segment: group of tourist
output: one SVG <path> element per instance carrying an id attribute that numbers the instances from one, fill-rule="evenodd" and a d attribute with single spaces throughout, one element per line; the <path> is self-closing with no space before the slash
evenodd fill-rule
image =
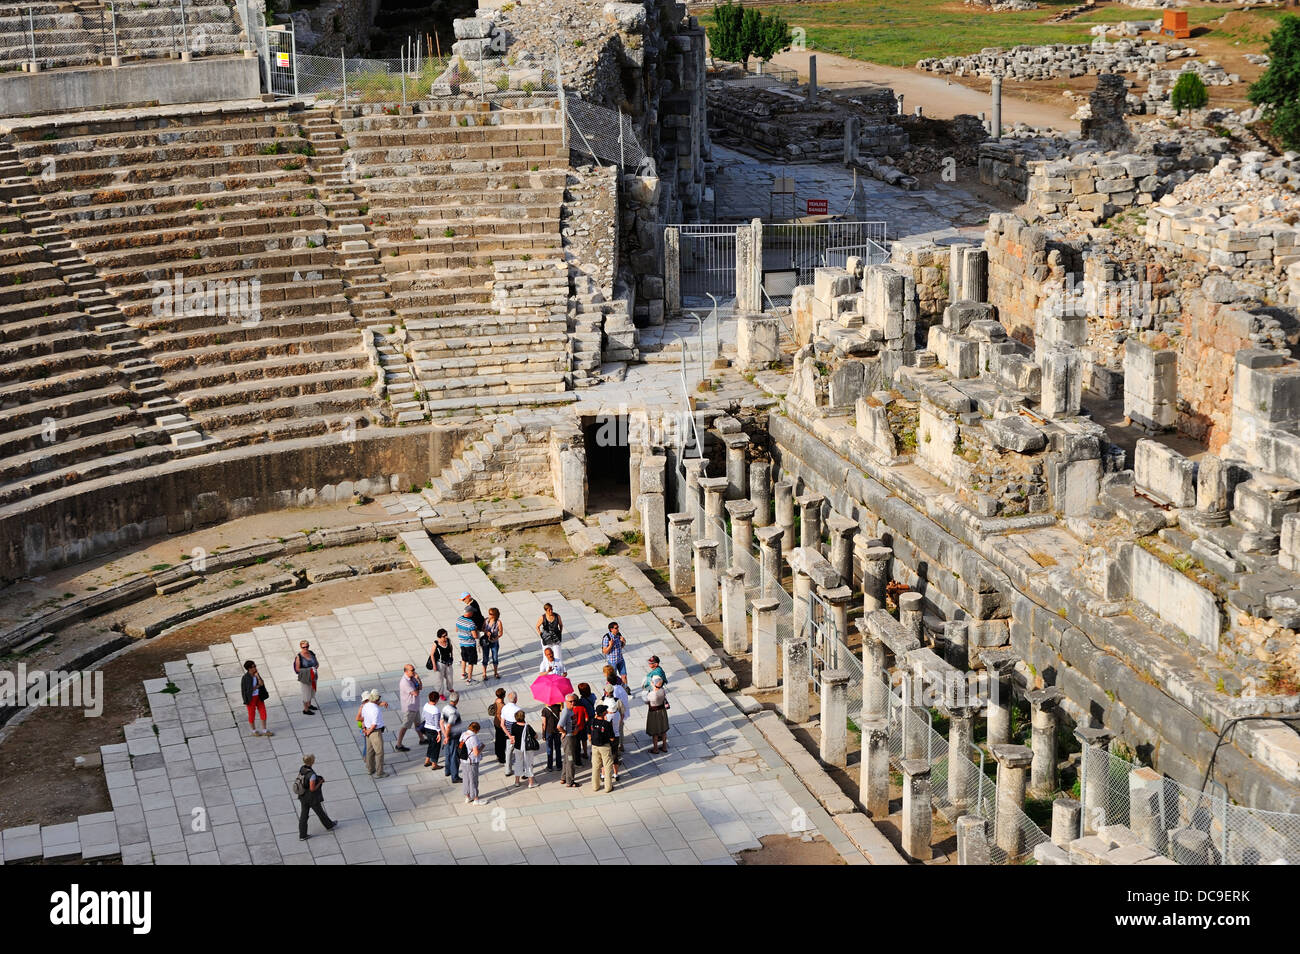
<path id="1" fill-rule="evenodd" d="M 465 719 L 452 675 L 452 652 L 448 631 L 439 628 L 425 665 L 438 680 L 438 687 L 427 694 L 414 664 L 405 664 L 397 689 L 401 717 L 393 750 L 407 753 L 406 736 L 413 730 L 425 752 L 424 767 L 437 771 L 441 759 L 444 777 L 462 786 L 466 804 L 481 805 L 480 773 L 488 731 L 492 737 L 494 756 L 515 786 L 535 787 L 538 772 L 560 771 L 563 786 L 578 788 L 577 769 L 590 764 L 593 791 L 612 792 L 624 759 L 624 736 L 631 705 L 625 657 L 626 641 L 617 622 L 611 622 L 601 638 L 604 682 L 598 695 L 588 682 L 582 682 L 560 702 L 540 707 L 537 724 L 531 724 L 516 692 L 498 687 L 486 712 L 487 733 L 483 722 Z M 485 618 L 470 593 L 461 594 L 463 610 L 455 625 L 460 651 L 462 679 L 470 685 L 481 658 L 485 683 L 489 664 L 499 680 L 499 647 L 504 631 L 498 608 L 492 607 Z M 364 691 L 356 716 L 360 745 L 369 777 L 385 778 L 385 702 L 379 690 Z M 654 753 L 667 751 L 668 716 L 667 677 L 657 656 L 650 656 L 642 687 L 647 708 L 645 730 Z M 299 837 L 306 840 L 308 815 L 314 811 L 327 831 L 335 825 L 323 808 L 323 779 L 314 769 L 315 756 L 307 755 L 293 784 L 301 805 Z M 547 602 L 535 627 L 543 651 L 538 675 L 567 675 L 561 655 L 564 622 Z M 242 691 L 253 735 L 267 736 L 265 700 L 270 696 L 254 662 L 246 662 Z M 303 715 L 318 713 L 315 697 L 320 662 L 305 639 L 292 663 L 302 692 Z M 545 747 L 546 769 L 534 767 Z"/>

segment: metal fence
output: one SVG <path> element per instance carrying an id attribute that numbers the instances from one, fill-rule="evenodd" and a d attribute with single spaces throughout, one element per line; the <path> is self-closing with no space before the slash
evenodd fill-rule
<path id="1" fill-rule="evenodd" d="M 568 120 L 569 145 L 572 150 L 586 153 L 598 161 L 617 165 L 624 170 L 635 171 L 641 175 L 655 176 L 654 162 L 643 150 L 634 123 L 630 117 L 620 112 L 589 103 L 573 95 L 566 95 L 565 101 Z"/>
<path id="2" fill-rule="evenodd" d="M 1209 790 L 1199 791 L 1130 762 L 1105 748 L 1084 745 L 1080 770 L 1080 799 L 1083 804 L 1083 827 L 1088 834 L 1106 825 L 1123 825 L 1133 830 L 1148 847 L 1180 863 L 1243 865 L 1286 863 L 1300 863 L 1300 815 L 1268 811 L 1231 804 L 1223 787 L 1211 781 Z"/>
<path id="3" fill-rule="evenodd" d="M 16 69 L 33 62 L 41 69 L 76 66 L 108 64 L 114 56 L 124 60 L 193 56 L 237 54 L 255 48 L 233 0 L 158 0 L 154 2 L 112 2 L 82 9 L 59 3 L 0 5 L 0 71 Z"/>

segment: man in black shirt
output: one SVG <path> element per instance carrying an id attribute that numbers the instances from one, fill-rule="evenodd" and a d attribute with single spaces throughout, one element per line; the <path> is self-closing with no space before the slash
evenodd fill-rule
<path id="1" fill-rule="evenodd" d="M 605 705 L 596 705 L 595 716 L 590 728 L 590 739 L 593 791 L 599 791 L 602 769 L 605 775 L 604 788 L 605 793 L 612 793 L 614 765 L 612 751 L 614 731 L 606 717 L 608 709 Z"/>

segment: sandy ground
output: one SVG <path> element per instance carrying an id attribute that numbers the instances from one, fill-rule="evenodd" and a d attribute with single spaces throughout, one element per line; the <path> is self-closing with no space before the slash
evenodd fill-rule
<path id="1" fill-rule="evenodd" d="M 855 84 L 886 86 L 903 95 L 906 112 L 912 113 L 919 104 L 925 115 L 946 119 L 961 113 L 977 114 L 991 111 L 990 95 L 966 87 L 948 78 L 856 60 L 824 52 L 817 52 L 818 83 L 840 91 Z M 1036 127 L 1049 126 L 1062 131 L 1078 130 L 1078 123 L 1069 117 L 1078 106 L 1067 103 L 1061 106 L 1027 101 L 1004 90 L 1002 108 L 1003 122 L 1007 125 L 1023 122 Z M 809 53 L 790 51 L 773 57 L 774 65 L 797 71 L 802 82 L 807 80 Z"/>

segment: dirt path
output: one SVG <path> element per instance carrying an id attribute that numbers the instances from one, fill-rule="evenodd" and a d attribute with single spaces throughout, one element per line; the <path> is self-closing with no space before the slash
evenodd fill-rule
<path id="1" fill-rule="evenodd" d="M 947 78 L 918 73 L 911 70 L 870 63 L 819 51 L 817 55 L 818 83 L 841 87 L 856 83 L 890 87 L 898 94 L 903 94 L 905 108 L 910 114 L 920 104 L 925 115 L 946 120 L 960 113 L 976 114 L 991 111 L 990 95 L 969 88 Z M 1021 122 L 1038 127 L 1049 126 L 1062 131 L 1076 131 L 1079 123 L 1069 118 L 1077 107 L 1067 103 L 1063 106 L 1035 103 L 1004 92 L 1002 107 L 1003 124 L 1008 125 Z M 802 82 L 807 80 L 809 53 L 790 51 L 773 57 L 774 65 L 797 71 Z"/>

